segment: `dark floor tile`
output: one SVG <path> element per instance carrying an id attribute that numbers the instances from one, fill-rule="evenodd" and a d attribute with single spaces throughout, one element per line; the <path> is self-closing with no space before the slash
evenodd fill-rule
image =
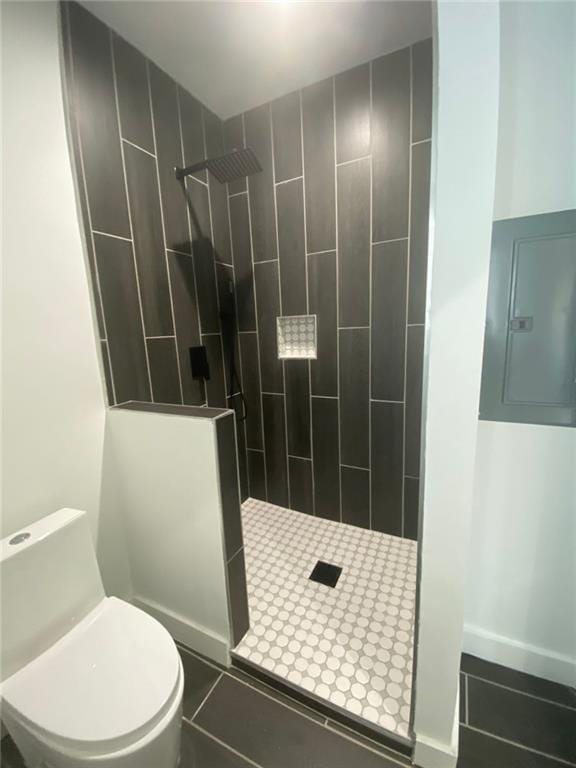
<path id="1" fill-rule="evenodd" d="M 183 701 L 183 717 L 192 719 L 198 708 L 202 703 L 210 689 L 214 684 L 221 673 L 219 670 L 211 666 L 200 659 L 195 655 L 179 647 L 179 652 L 183 663 L 185 679 L 185 683 Z"/>
<path id="2" fill-rule="evenodd" d="M 333 249 L 336 244 L 335 217 L 334 133 L 333 102 L 333 79 L 328 79 L 305 88 L 302 92 L 304 160 L 305 174 L 306 224 L 307 252 L 311 253 Z"/>
<path id="3" fill-rule="evenodd" d="M 339 460 L 338 429 L 338 399 L 314 397 L 312 401 L 313 457 L 315 504 L 315 514 L 320 517 L 333 520 L 340 520 Z"/>
<path id="4" fill-rule="evenodd" d="M 278 505 L 286 507 L 289 501 L 288 491 L 285 419 L 285 410 L 284 395 L 263 394 L 264 439 L 268 497 L 268 501 Z"/>
<path id="5" fill-rule="evenodd" d="M 419 479 L 411 477 L 404 477 L 404 510 L 403 537 L 417 541 L 419 529 Z"/>
<path id="6" fill-rule="evenodd" d="M 249 615 L 244 550 L 240 549 L 227 564 L 227 569 L 230 609 L 230 616 L 232 640 L 232 645 L 236 646 L 243 638 L 249 628 Z"/>
<path id="7" fill-rule="evenodd" d="M 234 665 L 228 670 L 227 674 L 236 679 L 249 685 L 278 702 L 284 704 L 301 713 L 321 724 L 325 722 L 325 717 L 292 696 L 291 691 L 289 687 L 280 683 L 282 689 L 275 687 L 271 681 L 266 681 L 267 674 L 264 672 L 260 678 L 254 675 L 258 675 L 258 670 L 249 670 L 250 665 L 246 663 L 234 661 Z"/>
<path id="8" fill-rule="evenodd" d="M 384 757 L 392 759 L 400 765 L 411 766 L 412 762 L 407 755 L 396 751 L 396 744 L 393 743 L 393 739 L 382 738 L 386 745 L 377 740 L 377 736 L 380 737 L 380 734 L 369 737 L 358 732 L 352 728 L 335 721 L 328 719 L 327 723 L 327 727 L 358 742 L 363 745 L 382 754 Z"/>
<path id="9" fill-rule="evenodd" d="M 294 457 L 289 457 L 290 508 L 297 511 L 307 514 L 314 514 L 313 486 L 312 473 L 312 463 L 310 459 L 305 459 Z"/>
<path id="10" fill-rule="evenodd" d="M 342 522 L 369 529 L 370 525 L 370 472 L 364 469 L 341 466 L 342 512 Z"/>
<path id="11" fill-rule="evenodd" d="M 433 50 L 432 39 L 428 38 L 412 46 L 412 142 L 422 141 L 431 137 L 432 123 L 433 68 Z"/>
<path id="12" fill-rule="evenodd" d="M 246 143 L 255 153 L 263 171 L 248 177 L 249 200 L 251 217 L 253 256 L 255 262 L 273 259 L 277 259 L 277 244 L 275 214 L 274 182 L 272 168 L 272 150 L 270 108 L 269 103 L 249 111 L 244 115 Z"/>
<path id="13" fill-rule="evenodd" d="M 370 68 L 367 63 L 335 76 L 335 96 L 337 163 L 348 161 L 370 154 L 371 139 L 370 134 Z"/>
<path id="14" fill-rule="evenodd" d="M 181 740 L 181 751 L 179 768 L 253 768 L 253 764 L 248 762 L 200 730 L 192 724 L 184 722 Z"/>
<path id="15" fill-rule="evenodd" d="M 263 451 L 253 450 L 247 450 L 248 466 L 249 495 L 253 498 L 264 500 L 267 498 L 266 489 L 264 455 Z"/>
<path id="16" fill-rule="evenodd" d="M 154 148 L 146 58 L 139 51 L 119 36 L 113 35 L 114 60 L 116 73 L 121 132 L 122 137 L 154 154 Z"/>
<path id="17" fill-rule="evenodd" d="M 569 762 L 576 763 L 576 710 L 538 699 L 468 676 L 468 721 L 470 726 L 495 735 L 520 745 Z"/>
<path id="18" fill-rule="evenodd" d="M 461 725 L 460 730 L 458 768 L 560 768 L 567 764 L 521 748 L 494 738 L 487 734 L 479 733 Z"/>
<path id="19" fill-rule="evenodd" d="M 479 658 L 468 654 L 462 654 L 461 670 L 473 676 L 542 698 L 576 708 L 576 689 L 503 666 Z"/>
<path id="20" fill-rule="evenodd" d="M 300 93 L 296 91 L 272 102 L 272 115 L 274 138 L 274 150 L 276 182 L 292 179 L 302 175 L 302 153 L 300 103 Z"/>
<path id="21" fill-rule="evenodd" d="M 234 679 L 225 676 L 216 686 L 197 718 L 198 725 L 258 764 L 278 768 L 349 768 L 353 766 L 357 768 L 398 768 L 395 764 L 316 723 Z"/>
<path id="22" fill-rule="evenodd" d="M 162 339 L 147 339 L 148 356 L 152 383 L 153 398 L 156 403 L 178 404 L 182 402 L 179 377 L 176 346 L 174 338 L 164 338 Z"/>

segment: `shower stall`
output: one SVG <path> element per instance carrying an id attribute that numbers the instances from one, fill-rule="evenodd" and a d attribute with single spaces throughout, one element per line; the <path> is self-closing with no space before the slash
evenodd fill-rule
<path id="1" fill-rule="evenodd" d="M 234 409 L 250 627 L 233 651 L 235 664 L 295 690 L 334 719 L 359 723 L 407 748 L 410 744 L 420 485 L 420 431 L 424 337 L 432 108 L 432 40 L 413 40 L 374 59 L 232 116 L 219 117 L 140 52 L 76 3 L 62 6 L 70 133 L 86 238 L 103 367 L 110 404 L 144 402 Z"/>

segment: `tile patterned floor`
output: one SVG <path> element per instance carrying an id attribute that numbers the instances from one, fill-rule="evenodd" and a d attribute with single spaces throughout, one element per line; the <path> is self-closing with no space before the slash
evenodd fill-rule
<path id="1" fill-rule="evenodd" d="M 251 628 L 234 651 L 238 657 L 257 665 L 286 682 L 302 688 L 314 696 L 397 736 L 409 737 L 417 552 L 416 542 L 307 515 L 250 498 L 243 506 L 243 525 Z M 334 588 L 310 581 L 309 577 L 318 559 L 339 566 L 343 572 Z"/>

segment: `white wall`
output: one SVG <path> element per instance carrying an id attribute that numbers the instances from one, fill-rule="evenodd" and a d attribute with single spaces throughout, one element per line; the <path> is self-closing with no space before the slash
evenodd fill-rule
<path id="1" fill-rule="evenodd" d="M 478 431 L 475 505 L 470 549 L 466 615 L 465 650 L 476 655 L 561 682 L 576 684 L 576 437 L 574 429 L 480 421 Z M 499 219 L 576 208 L 576 7 L 574 3 L 518 2 L 501 5 L 501 90 L 495 219 Z"/>
<path id="2" fill-rule="evenodd" d="M 2 247 L 3 274 L 2 297 L 2 493 L 1 536 L 6 535 L 64 506 L 87 510 L 95 538 L 103 531 L 99 514 L 105 410 L 103 384 L 99 367 L 84 253 L 81 239 L 65 124 L 60 65 L 58 6 L 52 2 L 1 3 L 2 22 L 3 220 Z M 107 566 L 113 564 L 117 554 L 100 548 L 106 586 L 120 594 L 129 590 L 126 572 L 114 565 L 119 580 L 108 578 Z"/>
<path id="3" fill-rule="evenodd" d="M 116 409 L 107 412 L 102 514 L 114 518 L 123 517 L 125 524 L 135 603 L 156 616 L 177 639 L 222 663 L 227 663 L 230 640 L 222 527 L 222 516 L 217 463 L 215 422 L 207 419 Z"/>
<path id="4" fill-rule="evenodd" d="M 416 739 L 415 764 L 428 768 L 449 768 L 456 765 L 458 730 L 458 681 L 463 627 L 466 554 L 471 513 L 479 395 L 488 276 L 496 159 L 498 94 L 498 3 L 462 3 L 440 0 L 437 5 L 435 116 L 432 171 L 430 257 L 425 364 L 423 459 L 423 534 L 420 548 L 421 572 L 414 725 Z"/>

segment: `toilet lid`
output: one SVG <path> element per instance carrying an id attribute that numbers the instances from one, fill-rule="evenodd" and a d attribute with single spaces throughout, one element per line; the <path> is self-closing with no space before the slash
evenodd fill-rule
<path id="1" fill-rule="evenodd" d="M 177 649 L 171 637 L 161 624 L 138 608 L 115 598 L 106 598 L 63 638 L 34 660 L 2 683 L 2 699 L 34 727 L 46 732 L 49 737 L 84 744 L 117 741 L 143 733 L 170 703 L 179 682 L 180 663 Z"/>

